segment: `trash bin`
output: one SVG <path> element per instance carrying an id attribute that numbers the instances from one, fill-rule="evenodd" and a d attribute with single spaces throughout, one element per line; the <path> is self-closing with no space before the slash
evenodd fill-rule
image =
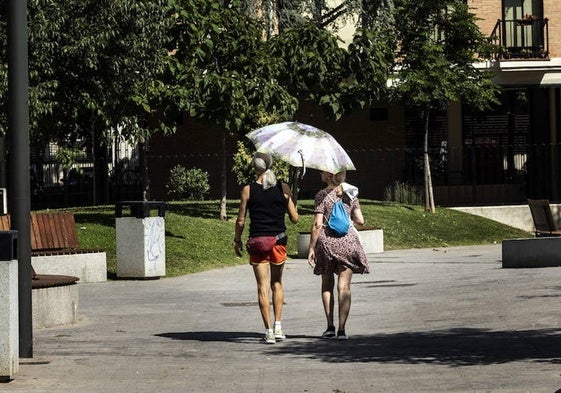
<path id="1" fill-rule="evenodd" d="M 13 379 L 14 374 L 18 371 L 19 363 L 19 338 L 18 283 L 17 231 L 0 231 L 0 381 L 4 382 Z"/>
<path id="2" fill-rule="evenodd" d="M 115 217 L 116 223 L 116 241 L 117 277 L 124 278 L 158 278 L 165 275 L 165 203 L 158 201 L 122 201 L 116 203 Z M 155 217 L 150 214 L 156 212 Z"/>

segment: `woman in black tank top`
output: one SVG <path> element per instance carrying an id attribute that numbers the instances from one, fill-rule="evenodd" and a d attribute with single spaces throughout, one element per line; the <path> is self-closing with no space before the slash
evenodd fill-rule
<path id="1" fill-rule="evenodd" d="M 286 251 L 285 216 L 288 212 L 290 220 L 294 223 L 298 222 L 299 217 L 290 192 L 288 185 L 277 180 L 275 175 L 271 168 L 273 161 L 270 155 L 262 153 L 256 153 L 252 161 L 257 177 L 256 181 L 243 187 L 235 230 L 234 243 L 234 249 L 237 256 L 242 257 L 242 243 L 241 239 L 245 224 L 245 220 L 248 213 L 250 218 L 249 231 L 249 238 L 276 242 L 271 250 L 259 252 L 252 251 L 249 255 L 249 261 L 253 268 L 257 284 L 259 306 L 265 329 L 265 334 L 263 341 L 269 345 L 285 338 L 281 325 L 282 308 L 284 301 L 284 294 L 282 284 L 282 274 L 287 256 Z M 272 288 L 274 324 L 271 323 L 269 299 L 269 288 Z"/>

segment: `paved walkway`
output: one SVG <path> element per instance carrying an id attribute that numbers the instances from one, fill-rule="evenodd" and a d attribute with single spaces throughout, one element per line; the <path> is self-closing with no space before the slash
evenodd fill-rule
<path id="1" fill-rule="evenodd" d="M 314 276 L 303 259 L 287 262 L 285 277 L 286 302 L 283 324 L 288 339 L 274 345 L 259 344 L 262 329 L 251 270 L 247 265 L 222 269 L 181 277 L 147 281 L 117 281 L 80 285 L 79 324 L 34 331 L 34 359 L 21 359 L 20 369 L 12 382 L 0 385 L 0 392 L 67 392 L 94 393 L 192 392 L 343 393 L 382 392 L 509 392 L 553 393 L 561 389 L 561 268 L 501 269 L 501 245 L 491 246 L 392 251 L 372 256 L 372 275 L 355 276 L 353 283 L 353 304 L 347 328 L 350 341 L 327 340 L 318 338 L 325 327 L 319 292 L 319 278 Z"/>

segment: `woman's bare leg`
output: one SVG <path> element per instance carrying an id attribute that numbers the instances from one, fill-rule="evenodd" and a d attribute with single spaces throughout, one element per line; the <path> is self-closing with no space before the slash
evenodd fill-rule
<path id="1" fill-rule="evenodd" d="M 327 326 L 334 326 L 334 317 L 333 313 L 334 309 L 334 295 L 333 297 L 334 282 L 335 282 L 333 274 L 322 274 L 322 283 L 321 287 L 322 295 L 322 301 L 327 322 Z"/>
<path id="2" fill-rule="evenodd" d="M 271 274 L 270 281 L 270 286 L 272 290 L 273 306 L 275 321 L 281 321 L 283 307 L 284 301 L 284 293 L 282 283 L 282 275 L 284 267 L 284 264 L 278 265 L 271 264 L 270 267 Z"/>
<path id="3" fill-rule="evenodd" d="M 259 306 L 265 329 L 271 329 L 270 312 L 269 289 L 270 285 L 269 280 L 269 263 L 261 263 L 257 265 L 253 265 L 254 274 L 256 279 L 257 284 L 258 296 L 258 300 Z"/>
<path id="4" fill-rule="evenodd" d="M 350 311 L 351 305 L 351 290 L 350 286 L 353 273 L 350 269 L 347 268 L 339 274 L 337 285 L 338 293 L 338 305 L 339 331 L 345 331 L 346 322 Z"/>

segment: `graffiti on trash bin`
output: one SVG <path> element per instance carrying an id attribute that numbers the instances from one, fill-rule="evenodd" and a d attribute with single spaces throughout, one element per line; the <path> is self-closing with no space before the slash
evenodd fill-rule
<path id="1" fill-rule="evenodd" d="M 163 220 L 149 220 L 145 228 L 145 235 L 146 257 L 147 261 L 155 262 L 159 260 L 162 256 L 164 252 L 165 236 L 164 224 Z"/>

